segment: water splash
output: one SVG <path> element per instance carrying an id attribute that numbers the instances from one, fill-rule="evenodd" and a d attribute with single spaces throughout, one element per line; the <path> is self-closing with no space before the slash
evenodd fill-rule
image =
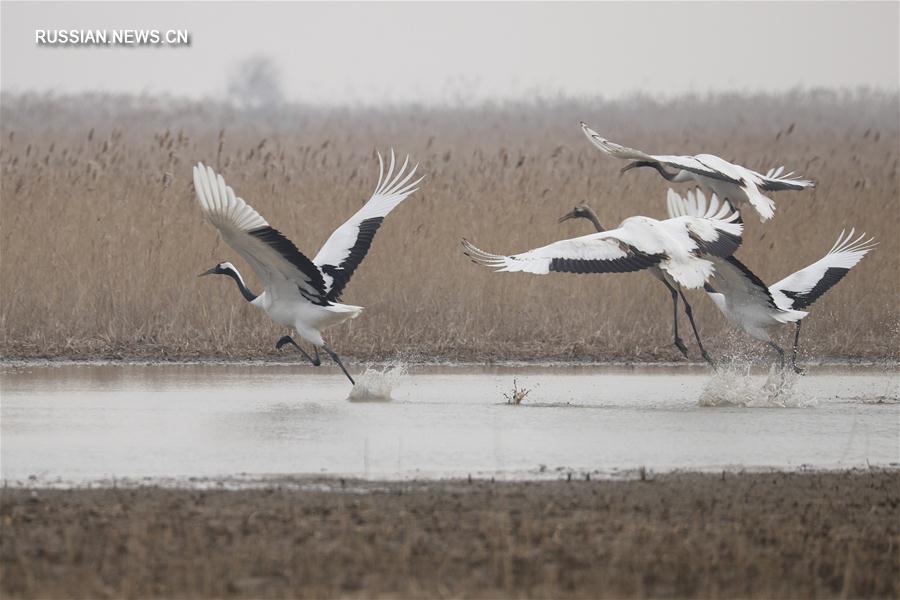
<path id="1" fill-rule="evenodd" d="M 407 364 L 403 362 L 395 362 L 379 367 L 368 366 L 362 374 L 356 377 L 356 382 L 346 400 L 352 402 L 388 402 L 392 400 L 391 393 L 401 380 L 408 372 Z"/>
<path id="2" fill-rule="evenodd" d="M 816 406 L 816 401 L 801 394 L 797 387 L 801 376 L 788 369 L 783 370 L 775 365 L 771 366 L 765 378 L 751 375 L 749 364 L 732 363 L 734 364 L 722 364 L 705 386 L 698 401 L 699 405 L 712 407 L 725 406 L 751 407 L 794 408 Z"/>

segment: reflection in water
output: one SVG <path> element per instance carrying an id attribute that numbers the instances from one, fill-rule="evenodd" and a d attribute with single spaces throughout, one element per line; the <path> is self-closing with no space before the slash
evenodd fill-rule
<path id="1" fill-rule="evenodd" d="M 281 438 L 288 439 L 314 439 L 322 435 L 329 422 L 333 422 L 339 413 L 335 409 L 315 402 L 300 401 L 292 404 L 281 402 L 248 410 L 244 412 L 226 412 L 218 416 L 215 422 L 223 435 L 246 437 L 263 441 Z"/>
<path id="2" fill-rule="evenodd" d="M 804 377 L 771 372 L 762 376 L 727 370 L 714 376 L 705 369 L 679 368 L 579 367 L 463 369 L 459 368 L 418 368 L 407 374 L 398 367 L 373 371 L 370 391 L 385 383 L 390 402 L 349 402 L 350 386 L 339 372 L 285 365 L 126 365 L 5 368 L 0 373 L 2 389 L 2 477 L 13 482 L 35 475 L 43 480 L 88 481 L 112 478 L 262 477 L 279 474 L 336 474 L 377 478 L 475 476 L 522 477 L 560 477 L 571 471 L 610 475 L 646 466 L 652 470 L 781 467 L 837 468 L 896 463 L 900 424 L 896 373 L 872 370 L 818 371 Z M 520 406 L 508 406 L 502 397 L 514 380 L 533 391 Z M 802 407 L 806 410 L 761 410 L 757 407 Z"/>

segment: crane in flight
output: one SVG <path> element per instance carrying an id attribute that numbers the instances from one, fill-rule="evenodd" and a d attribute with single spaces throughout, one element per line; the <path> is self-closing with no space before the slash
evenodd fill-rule
<path id="1" fill-rule="evenodd" d="M 221 262 L 200 275 L 224 275 L 233 279 L 245 300 L 263 311 L 278 324 L 294 329 L 299 336 L 313 346 L 314 357 L 305 352 L 290 335 L 283 336 L 276 344 L 277 349 L 291 343 L 315 366 L 320 366 L 319 349 L 327 353 L 352 383 L 356 384 L 336 353 L 325 344 L 321 331 L 359 315 L 364 308 L 340 303 L 340 298 L 352 275 L 365 257 L 384 218 L 401 202 L 415 191 L 422 178 L 412 181 L 417 165 L 407 172 L 409 157 L 395 173 L 395 158 L 392 150 L 387 175 L 382 157 L 378 155 L 380 169 L 378 183 L 372 196 L 350 219 L 333 232 L 311 261 L 286 237 L 272 226 L 226 184 L 222 176 L 201 163 L 193 168 L 193 180 L 197 198 L 204 216 L 218 231 L 223 240 L 248 263 L 263 285 L 263 291 L 257 294 L 250 290 L 236 267 L 230 262 Z"/>
<path id="2" fill-rule="evenodd" d="M 693 317 L 693 311 L 680 286 L 669 282 L 671 280 L 657 263 L 649 267 L 645 270 L 661 282 L 670 293 L 673 305 L 673 326 L 674 344 L 684 356 L 688 356 L 687 348 L 678 333 L 678 301 L 680 297 L 702 356 L 708 363 L 713 364 L 712 360 L 702 343 L 699 332 Z M 601 232 L 606 231 L 596 213 L 588 204 L 580 204 L 557 221 L 561 223 L 571 219 L 584 219 L 591 222 L 597 231 Z M 739 216 L 733 212 L 727 203 L 720 204 L 717 198 L 713 194 L 709 210 L 698 216 L 731 222 L 740 223 Z"/>
<path id="3" fill-rule="evenodd" d="M 782 368 L 785 362 L 784 350 L 772 340 L 771 332 L 781 324 L 795 323 L 795 334 L 791 360 L 792 368 L 798 373 L 803 372 L 796 364 L 802 319 L 808 316 L 808 309 L 813 303 L 838 282 L 877 244 L 864 234 L 857 236 L 852 228 L 848 234 L 843 230 L 829 252 L 822 258 L 772 285 L 768 286 L 736 257 L 711 257 L 716 272 L 704 285 L 705 291 L 728 321 L 755 339 L 766 343 L 778 353 Z M 683 198 L 670 189 L 666 208 L 670 217 L 701 216 L 708 213 L 702 193 L 690 192 Z"/>
<path id="4" fill-rule="evenodd" d="M 665 155 L 651 155 L 639 150 L 626 147 L 604 138 L 582 121 L 582 130 L 593 145 L 609 156 L 633 161 L 621 170 L 622 172 L 641 167 L 651 167 L 669 182 L 693 182 L 709 190 L 723 200 L 729 202 L 739 210 L 748 204 L 756 210 L 763 223 L 774 216 L 775 203 L 763 193 L 787 190 L 801 190 L 814 187 L 814 182 L 797 176 L 792 172 L 784 174 L 784 166 L 769 170 L 765 175 L 710 154 L 700 154 L 693 156 Z M 675 170 L 674 173 L 667 171 L 667 167 Z"/>
<path id="5" fill-rule="evenodd" d="M 629 217 L 615 229 L 564 240 L 514 255 L 499 255 L 486 252 L 463 239 L 463 252 L 476 263 L 500 271 L 545 274 L 556 272 L 581 274 L 634 272 L 655 267 L 660 269 L 667 284 L 680 292 L 681 286 L 695 289 L 701 287 L 714 273 L 712 257 L 728 257 L 740 246 L 743 227 L 736 212 L 729 217 L 721 219 L 685 216 L 662 221 L 642 216 Z M 708 354 L 704 357 L 714 365 Z"/>

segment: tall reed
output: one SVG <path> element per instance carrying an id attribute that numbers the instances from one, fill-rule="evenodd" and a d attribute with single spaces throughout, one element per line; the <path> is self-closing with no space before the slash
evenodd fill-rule
<path id="1" fill-rule="evenodd" d="M 671 345 L 669 294 L 647 274 L 589 276 L 494 274 L 465 260 L 458 243 L 463 235 L 489 251 L 516 252 L 591 231 L 588 222 L 555 222 L 578 202 L 592 203 L 609 227 L 634 214 L 663 217 L 666 183 L 653 172 L 617 173 L 622 164 L 592 149 L 577 127 L 583 119 L 612 139 L 652 152 L 713 153 L 760 170 L 783 164 L 819 182 L 815 191 L 776 194 L 777 217 L 763 225 L 747 212 L 744 244 L 737 255 L 769 283 L 823 256 L 844 227 L 867 231 L 880 241 L 878 248 L 815 306 L 804 326 L 805 351 L 813 356 L 898 357 L 899 199 L 897 94 L 817 91 L 782 95 L 685 97 L 661 103 L 640 97 L 626 102 L 566 101 L 470 108 L 325 109 L 294 105 L 263 111 L 239 111 L 224 105 L 144 97 L 2 95 L 0 164 L 0 352 L 7 357 L 253 357 L 274 354 L 274 342 L 284 332 L 245 303 L 227 278 L 196 279 L 197 274 L 223 260 L 234 261 L 258 290 L 253 273 L 201 218 L 192 190 L 191 165 L 201 160 L 218 168 L 232 187 L 309 255 L 369 196 L 377 179 L 376 149 L 409 153 L 427 177 L 419 190 L 386 219 L 368 256 L 345 291 L 344 301 L 367 307 L 362 317 L 326 333 L 331 345 L 350 357 L 381 358 L 396 356 L 484 360 L 510 358 L 667 359 L 679 356 Z M 703 293 L 691 293 L 698 321 L 712 351 L 758 346 L 732 333 Z"/>

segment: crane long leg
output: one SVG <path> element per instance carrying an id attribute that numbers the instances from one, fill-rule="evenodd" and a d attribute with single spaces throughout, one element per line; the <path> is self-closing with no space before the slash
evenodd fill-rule
<path id="1" fill-rule="evenodd" d="M 673 324 L 674 344 L 685 357 L 688 357 L 687 349 L 678 333 L 678 291 L 663 279 L 664 286 L 665 284 L 667 288 L 670 291 L 673 303 Z"/>
<path id="2" fill-rule="evenodd" d="M 310 361 L 313 366 L 321 366 L 321 361 L 318 353 L 318 349 L 314 348 L 315 352 L 315 358 L 312 357 L 299 346 L 289 335 L 286 335 L 280 338 L 276 344 L 276 349 L 280 350 L 285 344 L 291 344 Z"/>
<path id="3" fill-rule="evenodd" d="M 338 365 L 353 385 L 355 385 L 355 382 L 346 369 L 342 363 L 338 355 L 329 348 L 324 345 L 322 347 L 331 357 Z"/>
<path id="4" fill-rule="evenodd" d="M 796 363 L 797 354 L 798 354 L 799 341 L 801 325 L 802 321 L 796 321 L 796 331 L 791 360 L 792 366 L 796 374 L 803 374 L 804 370 L 798 367 Z"/>
<path id="5" fill-rule="evenodd" d="M 716 365 L 715 363 L 703 346 L 696 326 L 693 317 L 692 309 L 681 290 L 678 290 L 683 303 L 685 312 L 688 318 L 703 358 L 715 369 Z"/>
<path id="6" fill-rule="evenodd" d="M 780 365 L 783 370 L 785 363 L 785 355 L 783 349 L 773 342 L 769 341 L 768 345 L 775 349 L 778 352 L 780 360 Z"/>

